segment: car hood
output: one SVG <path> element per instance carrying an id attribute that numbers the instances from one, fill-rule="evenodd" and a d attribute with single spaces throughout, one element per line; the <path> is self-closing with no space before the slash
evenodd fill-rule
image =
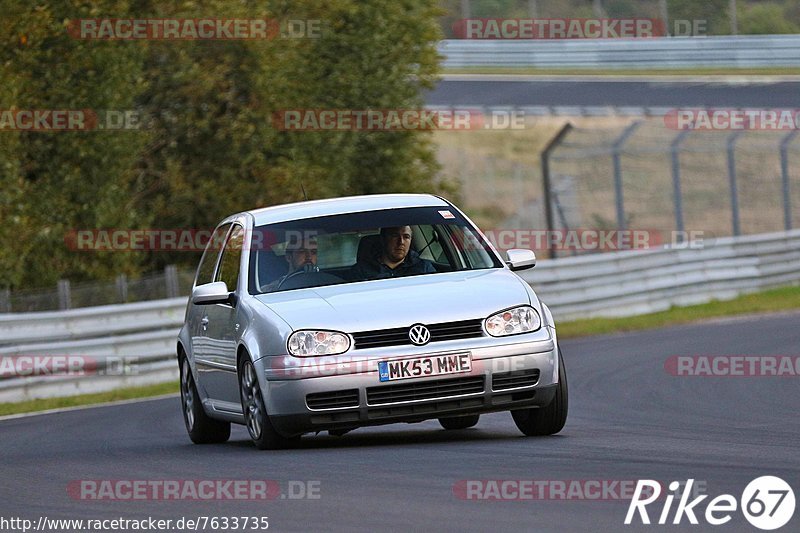
<path id="1" fill-rule="evenodd" d="M 324 329 L 351 332 L 410 326 L 416 323 L 428 324 L 482 318 L 509 307 L 531 303 L 523 281 L 516 275 L 505 269 L 486 270 L 435 274 L 345 284 L 295 290 L 255 296 L 258 300 L 271 309 L 289 324 L 292 329 Z"/>

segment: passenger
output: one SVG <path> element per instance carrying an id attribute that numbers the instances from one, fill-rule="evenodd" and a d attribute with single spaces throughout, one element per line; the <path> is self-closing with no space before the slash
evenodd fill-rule
<path id="1" fill-rule="evenodd" d="M 353 267 L 353 280 L 379 279 L 429 273 L 435 273 L 436 269 L 430 261 L 421 258 L 417 252 L 411 249 L 412 233 L 410 226 L 401 226 L 397 227 L 385 227 L 380 230 L 380 247 L 358 262 Z"/>

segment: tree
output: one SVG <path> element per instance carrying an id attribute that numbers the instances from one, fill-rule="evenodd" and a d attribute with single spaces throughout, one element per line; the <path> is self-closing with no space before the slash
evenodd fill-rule
<path id="1" fill-rule="evenodd" d="M 125 200 L 121 180 L 132 168 L 145 136 L 140 132 L 96 131 L 1 131 L 0 136 L 0 165 L 3 194 L 0 245 L 0 286 L 51 285 L 60 277 L 84 278 L 109 276 L 113 272 L 136 272 L 142 259 L 132 254 L 95 254 L 77 253 L 66 246 L 64 237 L 71 229 L 126 226 L 136 220 L 118 206 Z M 127 4 L 121 1 L 96 2 L 92 4 L 64 0 L 35 5 L 2 0 L 4 20 L 0 37 L 0 55 L 4 69 L 0 108 L 7 110 L 132 110 L 135 95 L 142 90 L 141 65 L 144 55 L 141 47 L 121 47 L 114 43 L 82 41 L 69 36 L 65 28 L 67 19 L 95 16 L 99 7 L 108 12 L 125 12 Z"/>
<path id="2" fill-rule="evenodd" d="M 787 11 L 784 7 L 776 3 L 769 2 L 761 4 L 741 7 L 739 14 L 739 25 L 740 33 L 745 34 L 791 34 L 800 32 L 800 26 L 789 18 Z"/>
<path id="3" fill-rule="evenodd" d="M 729 7 L 729 0 L 706 0 L 702 2 L 698 2 L 695 0 L 668 0 L 668 10 L 671 21 L 680 20 L 685 20 L 692 21 L 697 20 L 706 21 L 706 26 L 707 34 L 712 35 L 724 35 L 730 33 Z"/>
<path id="4" fill-rule="evenodd" d="M 135 273 L 173 263 L 196 264 L 196 254 L 74 253 L 63 244 L 64 233 L 73 228 L 208 228 L 232 212 L 302 199 L 301 183 L 311 198 L 378 192 L 452 190 L 434 180 L 438 169 L 429 133 L 421 132 L 293 132 L 277 130 L 270 121 L 275 112 L 288 109 L 403 109 L 423 107 L 420 91 L 432 87 L 437 73 L 438 11 L 434 0 L 341 0 L 331 4 L 308 0 L 235 3 L 220 0 L 171 2 L 106 0 L 79 2 L 52 0 L 42 7 L 16 6 L 9 0 L 1 0 L 15 22 L 3 30 L 2 52 L 4 73 L 15 81 L 2 89 L 3 105 L 21 108 L 138 110 L 145 126 L 139 131 L 36 133 L 3 133 L 0 151 L 3 184 L 13 191 L 0 201 L 3 216 L 19 222 L 0 233 L 0 265 L 6 266 L 0 286 L 52 285 L 56 278 L 111 278 L 120 272 Z M 214 18 L 268 18 L 323 21 L 321 36 L 265 40 L 175 41 L 106 41 L 74 39 L 67 34 L 64 21 L 71 18 Z M 28 35 L 27 43 L 20 49 L 19 34 Z"/>

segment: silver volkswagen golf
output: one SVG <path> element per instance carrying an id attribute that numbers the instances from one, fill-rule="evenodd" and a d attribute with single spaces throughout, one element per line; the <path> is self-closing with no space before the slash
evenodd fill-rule
<path id="1" fill-rule="evenodd" d="M 568 395 L 566 375 L 550 310 L 514 271 L 534 267 L 536 255 L 530 250 L 508 250 L 505 262 L 465 214 L 447 200 L 432 195 L 390 194 L 302 202 L 244 212 L 226 218 L 216 227 L 201 260 L 177 345 L 184 423 L 194 443 L 225 442 L 230 436 L 230 423 L 245 424 L 258 449 L 289 447 L 304 434 L 326 430 L 336 436 L 361 426 L 437 419 L 447 431 L 474 427 L 483 412 L 510 411 L 515 424 L 527 436 L 559 433 L 567 418 Z"/>

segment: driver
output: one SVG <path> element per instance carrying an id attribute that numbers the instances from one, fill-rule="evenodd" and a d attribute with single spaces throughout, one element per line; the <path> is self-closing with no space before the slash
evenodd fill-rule
<path id="1" fill-rule="evenodd" d="M 318 246 L 316 239 L 310 238 L 300 243 L 288 243 L 285 256 L 289 266 L 287 276 L 300 270 L 311 271 L 320 271 L 317 266 Z"/>
<path id="2" fill-rule="evenodd" d="M 285 257 L 288 264 L 287 273 L 266 286 L 266 292 L 277 290 L 288 278 L 300 273 L 319 272 L 317 264 L 318 250 L 318 245 L 315 237 L 308 237 L 299 241 L 289 241 L 286 246 Z"/>

